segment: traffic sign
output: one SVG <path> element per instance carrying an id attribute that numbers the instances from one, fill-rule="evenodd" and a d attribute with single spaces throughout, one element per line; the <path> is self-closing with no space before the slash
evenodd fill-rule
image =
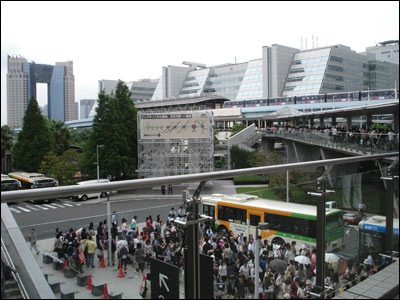
<path id="1" fill-rule="evenodd" d="M 149 258 L 150 262 L 151 284 L 151 295 L 153 299 L 179 299 L 179 268 L 173 265 L 154 258 Z"/>

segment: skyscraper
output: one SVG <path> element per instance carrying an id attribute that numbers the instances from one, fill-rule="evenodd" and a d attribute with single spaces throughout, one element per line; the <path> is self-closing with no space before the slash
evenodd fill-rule
<path id="1" fill-rule="evenodd" d="M 62 121 L 75 120 L 75 90 L 73 70 L 73 61 L 62 62 L 58 62 L 54 65 L 37 64 L 34 62 L 29 62 L 21 56 L 15 57 L 8 56 L 7 91 L 7 106 L 8 126 L 11 128 L 21 128 L 25 111 L 28 105 L 29 100 L 33 95 L 37 100 L 36 89 L 36 83 L 47 83 L 48 87 L 48 118 L 52 120 Z"/>

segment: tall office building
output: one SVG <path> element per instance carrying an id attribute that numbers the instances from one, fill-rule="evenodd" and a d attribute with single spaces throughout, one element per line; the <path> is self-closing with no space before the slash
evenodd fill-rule
<path id="1" fill-rule="evenodd" d="M 47 115 L 49 119 L 60 121 L 75 120 L 75 93 L 73 69 L 73 61 L 62 62 L 58 62 L 54 65 L 37 64 L 34 62 L 29 62 L 21 56 L 15 57 L 8 56 L 7 91 L 7 106 L 8 126 L 11 128 L 22 128 L 23 119 L 29 100 L 33 95 L 37 100 L 36 89 L 36 83 L 47 83 L 48 87 L 48 111 Z"/>
<path id="2" fill-rule="evenodd" d="M 96 99 L 83 99 L 81 100 L 80 101 L 80 119 L 87 119 L 91 110 L 96 102 Z"/>
<path id="3" fill-rule="evenodd" d="M 392 40 L 388 41 L 382 42 L 375 46 L 369 47 L 366 48 L 366 52 L 375 54 L 376 58 L 374 58 L 378 61 L 387 62 L 399 65 L 399 40 Z"/>

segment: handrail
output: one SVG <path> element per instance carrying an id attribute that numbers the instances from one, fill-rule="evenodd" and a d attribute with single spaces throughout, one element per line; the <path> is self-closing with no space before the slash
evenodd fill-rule
<path id="1" fill-rule="evenodd" d="M 20 292 L 23 299 L 30 299 L 30 298 L 20 277 L 15 267 L 3 240 L 3 238 L 1 238 L 1 248 L 2 256 L 4 257 L 5 261 L 10 269 L 13 277 L 18 286 L 18 288 Z"/>
<path id="2" fill-rule="evenodd" d="M 79 185 L 57 187 L 15 191 L 1 192 L 1 202 L 20 202 L 28 199 L 33 200 L 37 199 L 60 197 L 88 193 L 95 193 L 107 191 L 117 191 L 138 189 L 170 184 L 194 182 L 223 179 L 246 175 L 270 173 L 274 172 L 298 169 L 302 168 L 362 162 L 362 161 L 377 160 L 393 157 L 399 157 L 399 152 L 353 157 L 330 159 L 324 160 L 303 162 L 269 166 L 263 167 L 258 167 L 234 170 L 211 172 L 183 175 L 168 176 L 153 178 L 120 181 L 98 184 L 77 186 Z"/>

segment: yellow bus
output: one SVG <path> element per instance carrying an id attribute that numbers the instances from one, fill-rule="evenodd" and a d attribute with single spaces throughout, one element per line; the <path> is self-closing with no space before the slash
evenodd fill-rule
<path id="1" fill-rule="evenodd" d="M 312 248 L 316 248 L 316 218 L 317 210 L 316 206 L 306 205 L 263 199 L 257 196 L 242 194 L 231 195 L 213 194 L 214 195 L 202 197 L 201 204 L 201 210 L 203 214 L 213 217 L 215 221 L 215 227 L 218 232 L 231 231 L 235 237 L 242 233 L 246 236 L 252 234 L 255 238 L 256 226 L 261 222 L 265 222 L 269 224 L 269 230 L 259 230 L 262 239 L 266 239 L 273 244 L 288 243 L 294 241 L 298 244 L 305 244 Z M 341 209 L 326 209 L 326 251 L 342 250 L 344 246 L 343 240 L 344 232 L 343 214 Z"/>
<path id="2" fill-rule="evenodd" d="M 58 181 L 53 178 L 47 177 L 45 175 L 38 173 L 18 172 L 14 172 L 7 175 L 10 177 L 19 180 L 21 184 L 22 189 L 32 189 L 37 188 L 54 187 L 58 186 Z M 41 200 L 34 200 L 31 202 L 37 202 L 45 200 L 51 200 L 49 199 L 43 199 Z"/>

